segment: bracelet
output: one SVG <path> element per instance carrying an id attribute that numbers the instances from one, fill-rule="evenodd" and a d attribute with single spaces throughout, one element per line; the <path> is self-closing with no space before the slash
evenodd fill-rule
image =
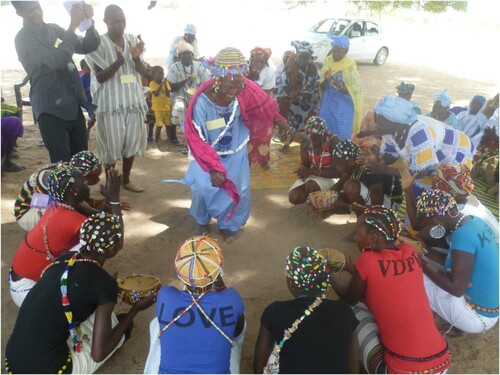
<path id="1" fill-rule="evenodd" d="M 293 134 L 295 131 L 296 130 L 292 127 L 290 127 L 285 133 L 285 135 L 289 136 Z"/>
<path id="2" fill-rule="evenodd" d="M 114 205 L 119 205 L 122 203 L 120 201 L 116 202 L 110 202 L 112 201 L 106 203 L 109 203 L 107 204 Z"/>

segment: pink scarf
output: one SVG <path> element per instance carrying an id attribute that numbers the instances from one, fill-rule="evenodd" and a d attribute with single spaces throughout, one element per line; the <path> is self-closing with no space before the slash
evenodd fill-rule
<path id="1" fill-rule="evenodd" d="M 251 140 L 264 137 L 276 120 L 280 119 L 286 121 L 279 113 L 279 109 L 276 101 L 261 89 L 259 85 L 252 81 L 244 78 L 245 88 L 240 91 L 237 96 L 241 111 L 241 118 L 244 124 L 248 127 Z M 213 85 L 213 79 L 202 84 L 196 92 L 191 100 L 187 110 L 185 121 L 185 133 L 189 148 L 192 155 L 203 171 L 208 172 L 216 171 L 223 173 L 226 179 L 220 188 L 226 190 L 233 202 L 233 206 L 232 210 L 228 215 L 229 219 L 235 212 L 240 200 L 240 195 L 234 183 L 227 177 L 226 170 L 215 150 L 209 144 L 202 140 L 198 132 L 193 123 L 193 108 L 198 97 L 207 88 Z"/>

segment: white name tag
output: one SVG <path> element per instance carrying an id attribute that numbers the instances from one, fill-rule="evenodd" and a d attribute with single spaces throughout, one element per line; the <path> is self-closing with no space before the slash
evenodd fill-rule
<path id="1" fill-rule="evenodd" d="M 125 74 L 120 76 L 121 83 L 122 85 L 127 84 L 135 83 L 136 81 L 136 79 L 135 75 L 131 74 Z"/>
<path id="2" fill-rule="evenodd" d="M 208 130 L 214 130 L 226 126 L 226 122 L 224 118 L 220 118 L 218 119 L 206 122 L 207 131 Z"/>
<path id="3" fill-rule="evenodd" d="M 56 48 L 60 47 L 59 46 L 62 42 L 62 40 L 58 38 L 57 38 L 54 44 L 54 47 Z"/>

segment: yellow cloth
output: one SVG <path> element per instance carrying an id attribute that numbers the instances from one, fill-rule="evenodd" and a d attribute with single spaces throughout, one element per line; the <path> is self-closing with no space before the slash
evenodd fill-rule
<path id="1" fill-rule="evenodd" d="M 156 96 L 152 93 L 159 88 L 160 85 L 154 81 L 151 81 L 149 87 L 151 91 L 152 104 L 152 108 L 151 108 L 153 112 L 170 112 L 171 107 L 169 93 L 166 92 L 164 88 L 163 88 L 158 96 Z M 167 80 L 166 86 L 170 93 L 170 89 L 171 90 L 169 82 Z"/>
<path id="2" fill-rule="evenodd" d="M 359 133 L 361 125 L 363 106 L 363 99 L 361 91 L 361 83 L 356 64 L 354 60 L 346 56 L 340 61 L 337 62 L 333 61 L 332 55 L 328 55 L 325 60 L 320 75 L 320 85 L 333 74 L 341 71 L 343 75 L 343 79 L 349 94 L 352 99 L 354 107 L 354 116 L 352 132 L 354 134 Z"/>

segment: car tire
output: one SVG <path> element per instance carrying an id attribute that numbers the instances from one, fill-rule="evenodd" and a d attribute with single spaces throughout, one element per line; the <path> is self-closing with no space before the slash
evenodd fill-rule
<path id="1" fill-rule="evenodd" d="M 373 64 L 379 66 L 383 65 L 386 61 L 389 53 L 388 54 L 388 50 L 386 47 L 382 47 L 377 53 L 374 60 L 373 59 Z"/>

